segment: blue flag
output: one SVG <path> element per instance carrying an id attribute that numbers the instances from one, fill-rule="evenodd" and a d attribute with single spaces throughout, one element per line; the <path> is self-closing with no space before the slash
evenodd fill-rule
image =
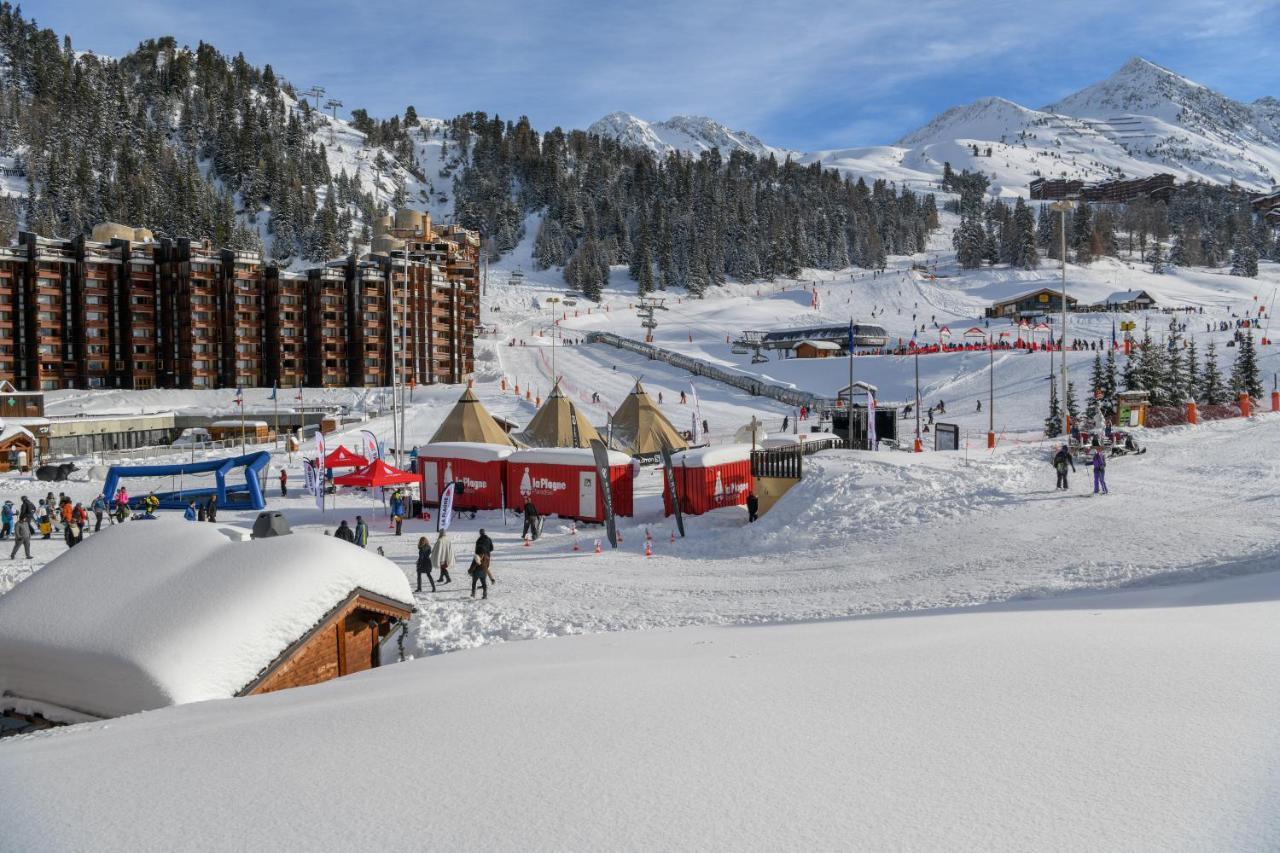
<path id="1" fill-rule="evenodd" d="M 852 317 L 849 324 L 848 337 L 848 351 L 851 355 L 854 351 L 855 339 L 854 325 Z"/>

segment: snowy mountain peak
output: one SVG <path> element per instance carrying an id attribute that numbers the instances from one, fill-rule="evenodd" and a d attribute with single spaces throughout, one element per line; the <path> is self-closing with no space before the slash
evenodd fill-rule
<path id="1" fill-rule="evenodd" d="M 950 108 L 922 127 L 900 139 L 896 145 L 908 147 L 935 142 L 945 139 L 965 139 L 992 140 L 1015 134 L 1028 123 L 1034 122 L 1041 114 L 1001 97 L 986 97 L 965 105 Z"/>
<path id="2" fill-rule="evenodd" d="M 590 133 L 614 139 L 623 144 L 646 149 L 661 157 L 673 151 L 695 155 L 716 148 L 725 156 L 736 150 L 742 150 L 759 157 L 772 155 L 781 159 L 791 153 L 766 144 L 749 132 L 731 129 L 719 122 L 705 116 L 679 115 L 661 122 L 650 122 L 628 113 L 619 111 L 610 114 L 592 124 L 588 129 Z"/>

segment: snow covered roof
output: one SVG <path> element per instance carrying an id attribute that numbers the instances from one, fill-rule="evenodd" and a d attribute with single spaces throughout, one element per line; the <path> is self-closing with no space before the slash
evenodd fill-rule
<path id="1" fill-rule="evenodd" d="M 264 428 L 269 426 L 268 422 L 261 420 L 246 420 L 242 422 L 238 419 L 233 419 L 229 420 L 222 420 L 216 421 L 210 424 L 211 427 L 222 428 L 240 428 L 242 424 L 246 428 Z"/>
<path id="2" fill-rule="evenodd" d="M 413 595 L 403 570 L 384 557 L 330 537 L 308 532 L 236 543 L 215 525 L 164 518 L 110 527 L 56 558 L 0 599 L 0 695 L 15 696 L 95 716 L 112 717 L 164 706 L 234 696 L 357 589 L 412 607 Z"/>
<path id="3" fill-rule="evenodd" d="M 827 341 L 806 339 L 793 344 L 792 349 L 798 348 L 802 346 L 809 346 L 819 350 L 830 351 L 837 351 L 842 348 L 838 343 Z"/>
<path id="4" fill-rule="evenodd" d="M 1142 299 L 1154 302 L 1155 300 L 1144 290 L 1126 290 L 1112 293 L 1098 304 L 1124 304 L 1133 302 Z"/>
<path id="5" fill-rule="evenodd" d="M 779 435 L 777 436 L 772 436 L 763 440 L 762 447 L 768 449 L 798 445 L 802 439 L 797 435 Z"/>
<path id="6" fill-rule="evenodd" d="M 475 442 L 437 442 L 418 447 L 417 452 L 418 459 L 460 459 L 479 462 L 490 462 L 505 459 L 516 451 L 512 446 Z"/>
<path id="7" fill-rule="evenodd" d="M 751 444 L 732 444 L 716 447 L 703 447 L 680 452 L 673 454 L 672 461 L 674 466 L 695 467 L 708 467 L 737 462 L 750 461 Z"/>
<path id="8" fill-rule="evenodd" d="M 580 466 L 594 466 L 594 452 L 588 448 L 540 448 L 514 451 L 506 460 L 511 464 L 546 464 Z M 619 451 L 609 450 L 608 457 L 610 466 L 626 465 L 630 464 L 630 456 Z"/>
<path id="9" fill-rule="evenodd" d="M 28 430 L 19 424 L 11 422 L 3 422 L 0 426 L 0 445 L 16 437 L 23 436 L 34 442 L 34 435 Z"/>

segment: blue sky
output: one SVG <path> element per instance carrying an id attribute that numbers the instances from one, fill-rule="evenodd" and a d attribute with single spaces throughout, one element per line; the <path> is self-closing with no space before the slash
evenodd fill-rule
<path id="1" fill-rule="evenodd" d="M 168 34 L 191 46 L 204 39 L 230 55 L 242 51 L 253 64 L 267 64 L 302 88 L 318 83 L 346 104 L 386 117 L 412 102 L 420 114 L 445 117 L 472 110 L 530 118 L 536 128 L 583 127 L 608 112 L 621 109 L 653 120 L 683 113 L 703 114 L 754 133 L 769 143 L 804 150 L 891 142 L 949 106 L 996 94 L 1036 108 L 1108 75 L 1138 54 L 1241 100 L 1280 94 L 1280 4 L 1274 0 L 1214 0 L 1025 2 L 936 0 L 767 2 L 752 0 L 649 0 L 639 3 L 515 0 L 396 3 L 277 0 L 226 0 L 213 4 L 152 0 L 24 2 L 23 13 L 73 39 L 74 47 L 119 56 L 145 38 Z"/>

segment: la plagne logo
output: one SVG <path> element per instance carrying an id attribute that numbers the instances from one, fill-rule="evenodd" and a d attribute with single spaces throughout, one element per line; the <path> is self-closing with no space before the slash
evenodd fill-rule
<path id="1" fill-rule="evenodd" d="M 736 500 L 739 495 L 747 490 L 747 483 L 742 481 L 724 484 L 719 473 L 717 473 L 713 495 L 714 503 L 728 503 Z"/>
<path id="2" fill-rule="evenodd" d="M 535 492 L 545 493 L 549 492 L 554 493 L 568 488 L 566 483 L 542 477 L 532 478 L 527 467 L 523 471 L 519 490 L 521 495 L 527 496 Z"/>

